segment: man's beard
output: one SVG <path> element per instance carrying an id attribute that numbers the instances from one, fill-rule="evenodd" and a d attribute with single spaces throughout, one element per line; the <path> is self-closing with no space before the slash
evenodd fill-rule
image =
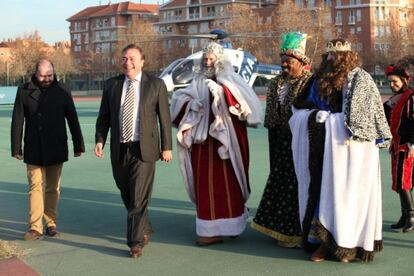
<path id="1" fill-rule="evenodd" d="M 42 88 L 47 88 L 51 86 L 52 82 L 53 81 L 42 81 L 41 80 L 40 85 Z"/>
<path id="2" fill-rule="evenodd" d="M 216 74 L 215 75 L 216 71 L 214 66 L 210 67 L 205 67 L 203 71 L 204 76 L 208 79 L 209 79 L 213 78 Z"/>
<path id="3" fill-rule="evenodd" d="M 333 72 L 337 70 L 339 68 L 337 68 L 338 66 L 336 65 L 334 60 L 328 60 L 326 61 L 325 70 L 323 71 L 328 72 Z"/>

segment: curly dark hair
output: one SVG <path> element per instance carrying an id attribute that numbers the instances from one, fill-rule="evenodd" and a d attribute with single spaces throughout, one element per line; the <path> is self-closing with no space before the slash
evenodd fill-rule
<path id="1" fill-rule="evenodd" d="M 357 52 L 351 51 L 336 51 L 334 52 L 327 52 L 322 55 L 322 60 L 315 74 L 315 76 L 318 81 L 318 92 L 319 96 L 323 98 L 332 95 L 336 91 L 342 90 L 343 85 L 346 80 L 347 74 L 355 68 L 361 65 L 361 62 Z M 343 44 L 345 43 L 345 39 L 335 39 L 330 41 L 335 45 L 339 40 Z M 327 60 L 328 55 L 329 53 L 333 54 L 335 58 L 332 60 Z"/>

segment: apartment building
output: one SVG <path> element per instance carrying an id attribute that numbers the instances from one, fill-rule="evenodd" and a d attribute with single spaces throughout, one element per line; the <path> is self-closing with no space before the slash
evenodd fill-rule
<path id="1" fill-rule="evenodd" d="M 396 39 L 402 41 L 407 40 L 410 26 L 413 22 L 412 11 L 414 4 L 414 0 L 333 0 L 332 13 L 337 33 L 344 36 L 355 35 L 357 43 L 356 50 L 362 52 L 380 52 L 387 53 Z"/>
<path id="2" fill-rule="evenodd" d="M 158 5 L 150 4 L 145 4 L 130 2 L 122 2 L 111 5 L 110 0 L 107 5 L 103 5 L 88 7 L 80 11 L 67 19 L 70 23 L 69 32 L 70 30 L 71 50 L 75 57 L 75 61 L 79 64 L 85 56 L 91 53 L 96 54 L 104 54 L 104 56 L 110 57 L 116 49 L 118 44 L 122 42 L 124 32 L 135 17 L 137 20 L 146 20 L 154 22 L 158 20 Z"/>
<path id="3" fill-rule="evenodd" d="M 229 18 L 229 9 L 239 6 L 246 6 L 253 9 L 261 7 L 263 5 L 267 5 L 275 1 L 251 0 L 172 0 L 160 6 L 159 11 L 159 22 L 155 24 L 161 34 L 180 34 L 187 35 L 203 33 L 208 33 L 211 29 L 218 28 L 224 29 L 226 22 Z M 184 38 L 180 39 L 164 40 L 164 50 L 181 48 L 194 50 L 198 50 L 206 42 L 202 39 L 196 38 Z"/>

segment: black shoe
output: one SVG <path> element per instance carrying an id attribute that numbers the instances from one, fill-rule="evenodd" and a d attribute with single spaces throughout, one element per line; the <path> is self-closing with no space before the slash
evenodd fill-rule
<path id="1" fill-rule="evenodd" d="M 390 228 L 396 230 L 404 228 L 404 227 L 406 223 L 406 212 L 404 211 L 402 211 L 402 214 L 398 222 L 394 224 L 391 224 Z"/>
<path id="2" fill-rule="evenodd" d="M 403 232 L 408 232 L 414 230 L 414 211 L 411 211 L 407 213 L 407 216 L 405 221 L 405 225 L 403 229 Z"/>
<path id="3" fill-rule="evenodd" d="M 404 198 L 406 209 L 406 215 L 405 224 L 403 228 L 403 232 L 408 232 L 414 230 L 414 204 L 412 195 L 410 190 L 405 190 L 401 192 L 401 194 Z"/>

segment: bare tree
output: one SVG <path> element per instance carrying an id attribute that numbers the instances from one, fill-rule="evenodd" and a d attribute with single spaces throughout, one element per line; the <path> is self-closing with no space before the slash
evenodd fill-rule
<path id="1" fill-rule="evenodd" d="M 70 51 L 70 46 L 66 43 L 57 43 L 54 48 L 54 51 L 50 54 L 49 59 L 53 62 L 55 70 L 57 74 L 59 79 L 63 80 L 63 82 L 66 82 L 67 75 L 72 74 L 77 72 L 74 64 L 74 60 L 72 55 Z"/>
<path id="2" fill-rule="evenodd" d="M 13 49 L 12 52 L 12 63 L 10 72 L 13 77 L 21 77 L 25 82 L 34 71 L 35 64 L 39 59 L 48 57 L 50 49 L 48 45 L 42 40 L 40 35 L 38 31 L 36 31 L 17 39 L 11 43 Z"/>
<path id="3" fill-rule="evenodd" d="M 307 56 L 310 58 L 313 64 L 318 64 L 325 47 L 326 42 L 333 38 L 334 34 L 334 29 L 331 16 L 330 7 L 321 6 L 313 9 L 309 9 L 297 6 L 293 1 L 285 1 L 273 12 L 273 29 L 277 38 L 281 37 L 281 34 L 293 31 L 297 31 L 308 34 L 308 37 L 306 51 Z M 277 47 L 279 47 L 281 40 L 282 39 L 277 39 Z"/>
<path id="4" fill-rule="evenodd" d="M 241 48 L 252 53 L 260 63 L 273 63 L 277 61 L 274 60 L 275 52 L 275 42 L 271 27 L 272 27 L 271 22 L 269 22 L 265 19 L 261 18 L 247 5 L 234 5 L 229 8 L 228 13 L 230 19 L 226 24 L 226 28 L 227 32 L 235 36 L 231 39 L 232 43 L 235 48 Z"/>
<path id="5" fill-rule="evenodd" d="M 156 71 L 162 67 L 161 59 L 162 53 L 162 43 L 158 34 L 153 26 L 153 22 L 149 21 L 143 19 L 138 17 L 134 17 L 128 27 L 124 32 L 119 34 L 121 41 L 118 45 L 118 48 L 116 49 L 115 56 L 120 60 L 120 55 L 123 48 L 127 45 L 132 43 L 136 44 L 141 47 L 145 55 L 145 68 L 150 71 Z"/>

